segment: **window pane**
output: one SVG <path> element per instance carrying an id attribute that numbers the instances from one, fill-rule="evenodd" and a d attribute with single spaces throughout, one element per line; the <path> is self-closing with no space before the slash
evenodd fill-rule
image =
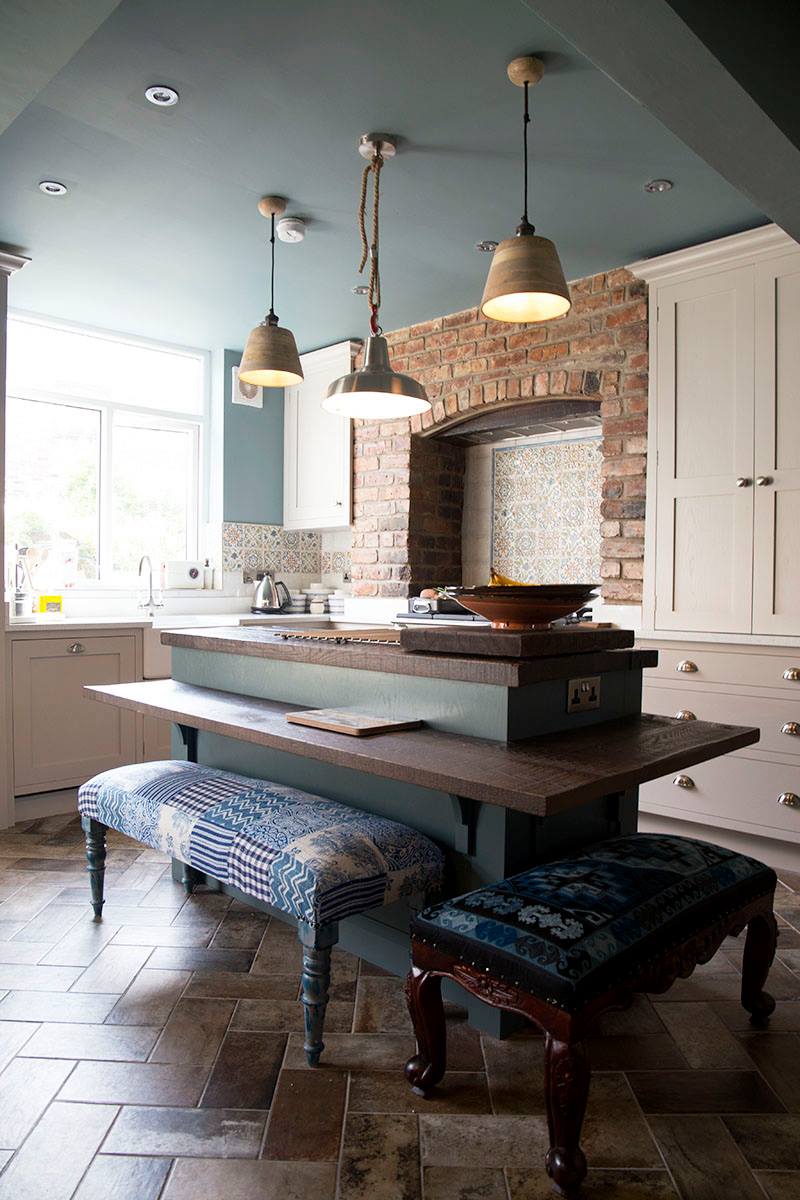
<path id="1" fill-rule="evenodd" d="M 104 336 L 50 326 L 11 316 L 8 325 L 8 388 L 22 392 L 37 389 L 89 399 L 110 401 L 143 408 L 197 414 L 203 411 L 204 361 L 199 355 L 132 343 Z"/>
<path id="2" fill-rule="evenodd" d="M 98 578 L 100 413 L 96 410 L 33 401 L 9 396 L 7 406 L 6 530 L 8 542 L 33 548 L 33 585 L 44 592 Z"/>
<path id="3" fill-rule="evenodd" d="M 195 548 L 189 545 L 191 504 L 194 493 L 194 439 L 190 430 L 155 428 L 125 423 L 116 420 L 113 435 L 112 504 L 113 572 L 126 574 L 136 571 L 141 555 L 149 554 L 155 567 L 164 560 L 181 560 L 193 557 Z"/>

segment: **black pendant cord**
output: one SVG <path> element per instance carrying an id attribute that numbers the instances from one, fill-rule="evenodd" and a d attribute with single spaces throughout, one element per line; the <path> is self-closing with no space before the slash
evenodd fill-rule
<path id="1" fill-rule="evenodd" d="M 529 224 L 528 213 L 528 127 L 531 120 L 529 110 L 529 82 L 525 79 L 524 86 L 523 144 L 524 179 L 523 208 L 522 220 L 518 230 L 519 233 L 533 233 L 533 227 Z"/>
<path id="2" fill-rule="evenodd" d="M 274 310 L 275 259 L 275 213 L 271 212 L 271 234 L 270 238 L 271 254 L 270 295 L 270 308 L 268 316 L 268 324 L 275 325 L 279 322 Z"/>

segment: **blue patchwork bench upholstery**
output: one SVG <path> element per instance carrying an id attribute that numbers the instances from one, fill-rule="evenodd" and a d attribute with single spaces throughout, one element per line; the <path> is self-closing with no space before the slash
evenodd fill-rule
<path id="1" fill-rule="evenodd" d="M 98 920 L 102 912 L 106 829 L 111 828 L 185 863 L 184 881 L 188 890 L 208 877 L 296 920 L 304 952 L 302 996 L 306 1015 L 306 1053 L 313 1066 L 319 1061 L 330 974 L 330 952 L 337 939 L 339 920 L 405 897 L 429 896 L 441 888 L 444 861 L 442 851 L 425 836 L 400 823 L 292 788 L 185 761 L 141 763 L 104 772 L 80 787 L 78 803 L 86 835 L 94 911 Z"/>
<path id="2" fill-rule="evenodd" d="M 441 978 L 450 978 L 489 1004 L 522 1014 L 545 1033 L 545 1087 L 551 1145 L 545 1165 L 559 1191 L 576 1195 L 587 1170 L 579 1139 L 590 1079 L 585 1036 L 602 1011 L 626 1006 L 636 991 L 664 992 L 678 976 L 688 976 L 698 962 L 708 961 L 728 935 L 747 928 L 742 977 L 742 1003 L 756 1025 L 767 1021 L 775 1001 L 762 989 L 775 953 L 776 923 L 773 913 L 776 872 L 756 860 L 712 844 L 676 836 L 635 834 L 602 842 L 568 858 L 534 867 L 513 877 L 434 905 L 412 918 L 412 968 L 407 981 L 407 996 L 419 1048 L 405 1069 L 414 1090 L 425 1096 L 443 1076 L 446 1062 L 445 1029 L 440 991 Z"/>

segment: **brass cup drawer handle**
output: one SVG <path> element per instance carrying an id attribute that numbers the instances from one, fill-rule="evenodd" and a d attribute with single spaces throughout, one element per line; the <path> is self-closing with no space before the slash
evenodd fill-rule
<path id="1" fill-rule="evenodd" d="M 690 710 L 686 709 L 680 709 L 675 714 L 675 719 L 683 721 L 688 721 L 697 720 L 696 714 Z"/>
<path id="2" fill-rule="evenodd" d="M 693 789 L 695 785 L 694 781 L 688 775 L 680 774 L 673 779 L 673 785 L 685 789 Z"/>
<path id="3" fill-rule="evenodd" d="M 784 680 L 792 682 L 800 682 L 800 668 L 796 667 L 791 667 L 784 670 L 783 675 Z"/>
<path id="4" fill-rule="evenodd" d="M 79 642 L 74 642 L 67 647 L 67 652 L 71 654 L 81 654 L 85 652 L 85 648 L 83 644 Z"/>
<path id="5" fill-rule="evenodd" d="M 783 724 L 781 731 L 782 734 L 792 736 L 800 736 L 800 723 L 794 721 L 790 721 Z"/>
<path id="6" fill-rule="evenodd" d="M 682 673 L 697 673 L 699 669 L 694 661 L 688 660 L 683 660 L 676 665 L 676 671 Z"/>
<path id="7" fill-rule="evenodd" d="M 795 808 L 800 808 L 800 796 L 792 792 L 782 792 L 778 798 L 778 803 L 784 806 Z"/>

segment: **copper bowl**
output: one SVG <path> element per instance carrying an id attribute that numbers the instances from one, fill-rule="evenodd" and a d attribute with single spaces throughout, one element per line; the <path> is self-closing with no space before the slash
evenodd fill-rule
<path id="1" fill-rule="evenodd" d="M 489 620 L 495 629 L 526 629 L 549 628 L 552 621 L 572 614 L 585 606 L 600 585 L 593 584 L 558 584 L 515 586 L 489 586 L 455 589 L 449 592 L 463 607 Z"/>

